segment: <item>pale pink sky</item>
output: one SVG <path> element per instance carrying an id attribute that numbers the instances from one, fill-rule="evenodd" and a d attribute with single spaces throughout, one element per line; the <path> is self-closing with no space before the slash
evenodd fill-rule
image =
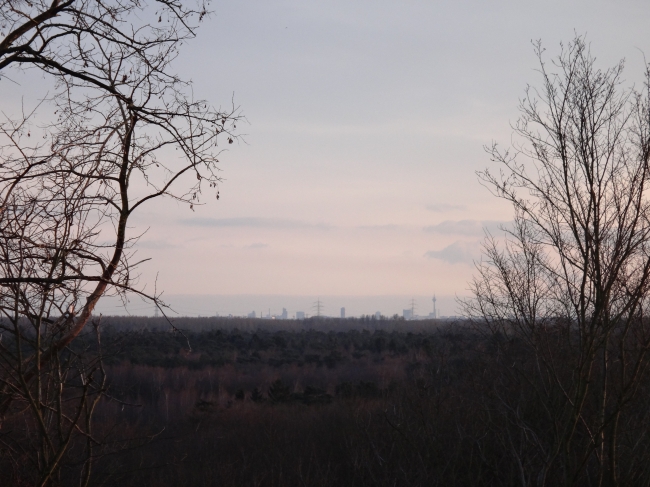
<path id="1" fill-rule="evenodd" d="M 154 258 L 142 267 L 141 282 L 151 290 L 155 277 L 168 294 L 333 295 L 464 295 L 485 226 L 493 230 L 512 217 L 509 208 L 495 200 L 478 182 L 474 172 L 490 165 L 482 146 L 495 140 L 508 145 L 518 101 L 527 83 L 537 83 L 536 62 L 530 40 L 542 39 L 550 55 L 557 54 L 559 43 L 585 32 L 602 67 L 610 66 L 624 56 L 627 60 L 626 80 L 641 80 L 644 52 L 650 53 L 647 31 L 650 4 L 643 1 L 430 1 L 256 1 L 215 1 L 215 15 L 200 28 L 198 38 L 183 48 L 176 69 L 194 81 L 195 94 L 217 105 L 229 103 L 232 95 L 250 123 L 239 125 L 246 143 L 233 144 L 222 158 L 221 197 L 191 211 L 170 201 L 145 208 L 133 221 L 133 234 L 149 228 L 139 245 L 138 256 Z M 30 86 L 16 87 L 0 80 L 0 101 L 6 110 Z"/>

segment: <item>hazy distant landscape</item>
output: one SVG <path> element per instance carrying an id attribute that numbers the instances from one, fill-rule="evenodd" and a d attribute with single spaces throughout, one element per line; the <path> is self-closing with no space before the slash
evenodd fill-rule
<path id="1" fill-rule="evenodd" d="M 357 317 L 379 313 L 387 317 L 395 315 L 403 316 L 404 309 L 411 309 L 412 304 L 416 315 L 427 319 L 433 311 L 432 295 L 386 295 L 372 296 L 324 295 L 320 296 L 268 295 L 165 295 L 164 299 L 170 308 L 166 311 L 170 317 L 207 317 L 232 315 L 238 317 L 246 317 L 254 311 L 257 317 L 264 316 L 281 316 L 283 308 L 287 310 L 288 318 L 295 318 L 298 310 L 311 317 L 317 314 L 316 303 L 321 301 L 321 315 L 339 319 L 341 308 L 345 308 L 346 317 Z M 107 296 L 98 305 L 96 313 L 111 316 L 121 315 L 144 316 L 154 316 L 156 312 L 154 304 L 142 300 L 135 296 L 125 305 L 121 299 Z M 461 314 L 456 295 L 436 295 L 436 308 L 437 316 L 454 316 Z"/>
<path id="2" fill-rule="evenodd" d="M 247 0 L 0 0 L 0 487 L 514 487 L 650 487 L 650 75 L 647 0 L 586 0 L 534 2 L 463 0 L 448 2 Z"/>

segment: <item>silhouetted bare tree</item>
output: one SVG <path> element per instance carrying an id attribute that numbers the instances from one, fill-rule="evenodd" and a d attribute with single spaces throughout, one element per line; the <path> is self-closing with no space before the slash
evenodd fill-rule
<path id="1" fill-rule="evenodd" d="M 648 481 L 648 471 L 642 466 L 648 453 L 647 402 L 638 392 L 647 386 L 650 339 L 650 322 L 647 315 L 650 302 L 650 210 L 648 196 L 650 141 L 650 72 L 646 73 L 643 90 L 622 89 L 623 62 L 608 70 L 599 70 L 584 38 L 575 38 L 551 65 L 545 62 L 541 45 L 536 44 L 542 82 L 539 88 L 529 87 L 520 105 L 521 117 L 514 127 L 515 144 L 505 151 L 494 145 L 488 151 L 501 170 L 497 175 L 486 170 L 479 176 L 495 195 L 511 203 L 515 211 L 514 224 L 502 242 L 489 236 L 471 288 L 474 298 L 462 304 L 479 329 L 492 335 L 496 358 L 503 366 L 503 379 L 494 383 L 492 407 L 502 416 L 499 435 L 520 475 L 521 485 L 576 485 L 591 479 L 590 485 L 630 485 Z"/>
<path id="2" fill-rule="evenodd" d="M 132 249 L 139 235 L 129 233 L 128 221 L 138 209 L 160 197 L 171 197 L 194 208 L 206 187 L 213 188 L 217 196 L 219 139 L 232 143 L 239 114 L 235 106 L 224 110 L 192 98 L 189 84 L 174 74 L 170 66 L 183 42 L 193 36 L 197 24 L 206 13 L 205 4 L 173 1 L 145 2 L 126 0 L 29 2 L 11 0 L 0 5 L 0 22 L 5 33 L 0 45 L 0 77 L 17 67 L 35 67 L 55 77 L 57 91 L 38 104 L 33 112 L 0 120 L 0 311 L 2 315 L 0 349 L 0 415 L 30 413 L 43 451 L 39 452 L 39 486 L 53 482 L 69 441 L 49 442 L 53 430 L 79 431 L 85 414 L 69 416 L 64 410 L 82 411 L 88 405 L 90 389 L 59 406 L 73 365 L 61 370 L 62 359 L 75 354 L 70 347 L 89 322 L 95 306 L 103 294 L 135 292 L 161 305 L 155 291 L 148 294 L 136 286 L 136 266 Z M 100 368 L 94 367 L 92 373 L 79 372 L 75 380 L 83 385 Z M 51 421 L 41 419 L 52 412 Z M 58 396 L 47 391 L 60 390 Z"/>

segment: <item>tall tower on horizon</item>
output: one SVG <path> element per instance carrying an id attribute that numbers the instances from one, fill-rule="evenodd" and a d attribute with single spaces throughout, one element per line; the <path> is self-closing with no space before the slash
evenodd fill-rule
<path id="1" fill-rule="evenodd" d="M 432 299 L 433 305 L 433 315 L 434 319 L 437 319 L 438 315 L 437 317 L 436 302 L 437 300 L 435 294 L 434 295 Z"/>
<path id="2" fill-rule="evenodd" d="M 323 305 L 323 304 L 319 297 L 317 300 L 312 307 L 312 308 L 316 310 L 316 315 L 317 317 L 321 317 L 321 312 L 324 306 Z"/>

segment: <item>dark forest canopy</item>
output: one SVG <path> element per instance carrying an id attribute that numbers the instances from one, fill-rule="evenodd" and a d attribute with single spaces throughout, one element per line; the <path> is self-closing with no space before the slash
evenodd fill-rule
<path id="1" fill-rule="evenodd" d="M 180 330 L 195 331 L 218 329 L 229 330 L 235 328 L 242 330 L 279 330 L 296 331 L 311 329 L 324 331 L 371 330 L 388 330 L 412 332 L 433 330 L 443 325 L 462 323 L 463 319 L 432 319 L 408 321 L 398 317 L 382 317 L 378 319 L 374 314 L 360 317 L 343 318 L 332 318 L 314 317 L 301 320 L 290 319 L 284 320 L 237 317 L 177 317 L 173 318 L 133 316 L 101 316 L 101 322 L 103 327 L 109 326 L 120 330 L 136 330 L 145 329 L 162 331 L 167 330 L 173 331 L 174 326 Z"/>

